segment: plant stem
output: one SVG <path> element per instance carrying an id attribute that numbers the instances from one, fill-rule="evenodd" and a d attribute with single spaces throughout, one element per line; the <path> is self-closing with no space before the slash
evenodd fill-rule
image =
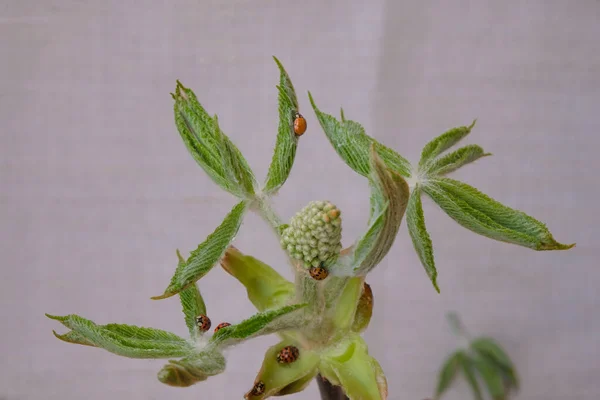
<path id="1" fill-rule="evenodd" d="M 319 374 L 316 378 L 321 396 L 321 400 L 350 400 L 344 393 L 341 387 L 332 385 L 329 381 L 324 378 Z"/>

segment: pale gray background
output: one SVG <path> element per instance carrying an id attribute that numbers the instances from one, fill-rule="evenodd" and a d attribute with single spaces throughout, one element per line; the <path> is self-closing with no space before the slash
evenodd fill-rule
<path id="1" fill-rule="evenodd" d="M 60 343 L 50 332 L 62 329 L 42 313 L 79 313 L 98 322 L 130 322 L 186 333 L 176 298 L 153 302 L 148 297 L 161 293 L 175 268 L 175 247 L 189 252 L 217 225 L 235 200 L 217 188 L 188 155 L 173 125 L 171 92 L 177 77 L 194 89 L 209 111 L 218 113 L 224 130 L 237 143 L 260 178 L 265 176 L 277 128 L 276 87 L 278 74 L 270 55 L 278 55 L 293 78 L 309 128 L 300 145 L 295 167 L 276 204 L 286 219 L 311 199 L 331 199 L 344 211 L 344 243 L 349 244 L 366 225 L 368 205 L 367 185 L 338 159 L 318 126 L 304 93 L 311 90 L 322 109 L 335 114 L 342 104 L 348 117 L 363 123 L 369 133 L 415 162 L 425 141 L 449 128 L 480 119 L 471 139 L 495 155 L 454 174 L 500 200 L 546 221 L 558 240 L 579 243 L 573 251 L 540 253 L 484 239 L 456 225 L 429 200 L 423 202 L 437 257 L 442 295 L 436 295 L 420 266 L 404 227 L 387 259 L 369 279 L 376 296 L 374 319 L 365 336 L 388 376 L 391 399 L 419 400 L 431 395 L 439 364 L 456 343 L 445 322 L 445 312 L 456 309 L 473 332 L 493 335 L 505 345 L 522 373 L 523 387 L 518 399 L 600 399 L 598 227 L 598 163 L 600 95 L 600 3 L 596 1 L 506 1 L 502 2 L 356 1 L 12 1 L 0 4 L 0 233 L 1 281 L 0 399 L 7 400 L 48 399 L 236 399 L 250 386 L 266 348 L 275 338 L 259 339 L 231 351 L 227 373 L 186 390 L 162 386 L 154 377 L 163 361 L 123 359 L 100 350 Z M 254 312 L 242 288 L 217 268 L 201 282 L 213 320 L 237 321 Z M 247 217 L 235 244 L 288 272 L 276 240 L 256 216 Z M 450 400 L 471 398 L 462 382 L 446 397 Z M 316 399 L 316 386 L 293 398 Z"/>

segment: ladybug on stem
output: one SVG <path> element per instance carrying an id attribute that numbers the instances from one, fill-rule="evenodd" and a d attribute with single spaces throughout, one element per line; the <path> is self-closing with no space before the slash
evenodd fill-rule
<path id="1" fill-rule="evenodd" d="M 277 356 L 277 359 L 278 363 L 283 364 L 289 364 L 297 360 L 299 356 L 299 350 L 297 347 L 293 346 L 287 346 L 280 350 L 280 351 Z"/>
<path id="2" fill-rule="evenodd" d="M 196 317 L 196 324 L 199 330 L 203 332 L 205 332 L 209 330 L 211 326 L 211 320 L 205 315 L 200 315 Z"/>
<path id="3" fill-rule="evenodd" d="M 318 281 L 324 280 L 328 275 L 329 274 L 327 270 L 321 264 L 320 266 L 312 267 L 310 268 L 309 272 L 312 278 Z"/>
<path id="4" fill-rule="evenodd" d="M 256 382 L 250 394 L 253 396 L 259 396 L 265 393 L 265 384 L 261 381 L 258 382 Z"/>

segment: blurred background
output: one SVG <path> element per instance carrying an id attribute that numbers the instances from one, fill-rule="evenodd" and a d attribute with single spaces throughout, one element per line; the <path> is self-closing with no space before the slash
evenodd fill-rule
<path id="1" fill-rule="evenodd" d="M 218 113 L 222 128 L 240 148 L 261 181 L 266 174 L 277 130 L 277 68 L 270 56 L 277 55 L 292 77 L 309 130 L 301 140 L 293 172 L 276 200 L 276 208 L 286 219 L 312 199 L 330 199 L 343 210 L 344 244 L 350 244 L 365 228 L 368 216 L 368 188 L 365 180 L 349 169 L 332 150 L 310 109 L 306 93 L 310 89 L 322 110 L 335 115 L 342 105 L 348 118 L 361 122 L 370 134 L 415 163 L 425 142 L 449 128 L 479 120 L 468 140 L 495 154 L 453 174 L 499 200 L 546 222 L 558 241 L 578 244 L 569 252 L 538 252 L 488 240 L 458 226 L 425 197 L 425 215 L 436 253 L 441 294 L 435 294 L 403 227 L 393 249 L 369 280 L 375 295 L 375 314 L 365 335 L 373 355 L 380 360 L 388 378 L 391 399 L 421 400 L 432 395 L 440 363 L 457 344 L 443 316 L 455 309 L 473 334 L 491 334 L 509 351 L 524 381 L 518 400 L 600 399 L 600 308 L 598 255 L 599 205 L 600 9 L 599 1 L 369 1 L 144 1 L 4 0 L 0 5 L 0 313 L 2 320 L 0 347 L 0 400 L 55 399 L 236 399 L 251 387 L 266 348 L 277 338 L 261 338 L 232 349 L 226 373 L 187 389 L 169 388 L 155 379 L 162 360 L 128 360 L 101 350 L 61 343 L 52 336 L 52 329 L 63 330 L 43 315 L 77 313 L 100 323 L 116 322 L 152 326 L 186 335 L 177 298 L 151 302 L 150 297 L 162 293 L 176 266 L 175 248 L 192 251 L 220 222 L 236 200 L 213 184 L 188 154 L 174 126 L 171 93 L 177 78 L 193 89 L 210 113 Z M 200 282 L 212 319 L 236 322 L 254 313 L 242 287 L 218 267 Z M 234 245 L 290 275 L 284 256 L 268 227 L 257 216 L 248 215 Z M 444 397 L 451 400 L 472 398 L 465 384 L 460 382 Z M 292 399 L 317 399 L 315 384 Z"/>

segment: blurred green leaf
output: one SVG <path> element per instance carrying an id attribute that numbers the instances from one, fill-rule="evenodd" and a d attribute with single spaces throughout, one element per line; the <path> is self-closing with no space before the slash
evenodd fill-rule
<path id="1" fill-rule="evenodd" d="M 417 184 L 410 195 L 407 210 L 407 222 L 408 230 L 412 240 L 415 249 L 424 268 L 438 294 L 440 290 L 437 283 L 437 272 L 435 264 L 433 251 L 432 242 L 426 228 L 421 199 L 421 187 Z"/>
<path id="2" fill-rule="evenodd" d="M 474 367 L 472 360 L 465 354 L 461 353 L 462 354 L 459 359 L 460 366 L 465 377 L 471 389 L 476 400 L 483 400 L 483 398 L 481 390 L 475 374 Z"/>
<path id="3" fill-rule="evenodd" d="M 462 147 L 451 153 L 432 161 L 428 167 L 426 174 L 433 175 L 444 175 L 454 171 L 465 165 L 475 161 L 483 157 L 492 155 L 489 153 L 485 153 L 481 147 L 477 145 L 468 145 L 463 147 Z"/>
<path id="4" fill-rule="evenodd" d="M 355 247 L 354 260 L 355 271 L 356 275 L 365 275 L 381 262 L 393 244 L 406 209 L 409 197 L 409 188 L 402 176 L 388 169 L 372 145 L 371 150 L 370 182 L 371 186 L 371 216 L 367 232 L 360 238 Z"/>
<path id="5" fill-rule="evenodd" d="M 233 246 L 230 246 L 221 261 L 221 266 L 230 274 L 246 287 L 248 297 L 254 306 L 260 311 L 284 306 L 293 298 L 295 291 L 294 284 L 285 279 L 271 267 L 259 260 L 249 255 L 245 255 Z"/>
<path id="6" fill-rule="evenodd" d="M 131 358 L 164 358 L 184 356 L 192 352 L 193 348 L 189 342 L 172 333 L 152 328 L 139 327 L 131 325 L 119 324 L 98 325 L 91 321 L 76 315 L 56 316 L 45 314 L 48 318 L 57 320 L 72 331 L 62 335 L 53 332 L 57 338 L 67 342 L 98 347 L 115 354 Z"/>
<path id="7" fill-rule="evenodd" d="M 294 88 L 290 78 L 283 66 L 275 56 L 274 59 L 280 71 L 280 81 L 277 87 L 279 94 L 278 98 L 279 106 L 279 123 L 277 139 L 273 156 L 263 191 L 267 194 L 275 193 L 284 183 L 287 179 L 289 175 L 294 162 L 298 140 L 294 132 L 293 126 L 295 115 L 299 107 Z"/>
<path id="8" fill-rule="evenodd" d="M 159 371 L 158 376 L 159 381 L 170 386 L 179 387 L 188 387 L 194 384 L 205 380 L 209 377 L 222 373 L 225 369 L 226 363 L 225 359 L 222 354 L 214 350 L 209 351 L 204 351 L 198 354 L 178 360 L 172 360 Z"/>
<path id="9" fill-rule="evenodd" d="M 476 122 L 476 120 L 469 126 L 463 126 L 454 128 L 435 138 L 424 146 L 419 163 L 420 170 L 427 169 L 427 164 L 432 162 L 437 156 L 457 143 L 470 133 Z"/>
<path id="10" fill-rule="evenodd" d="M 478 338 L 472 341 L 470 345 L 473 350 L 478 353 L 481 357 L 486 358 L 497 365 L 501 369 L 505 379 L 507 380 L 508 386 L 517 390 L 519 389 L 519 378 L 515 366 L 507 354 L 497 342 L 493 338 L 481 337 L 483 338 Z"/>
<path id="11" fill-rule="evenodd" d="M 484 382 L 491 396 L 495 400 L 504 400 L 505 396 L 504 384 L 502 376 L 497 368 L 491 363 L 485 359 L 480 357 L 475 357 L 473 361 L 474 366 Z"/>
<path id="12" fill-rule="evenodd" d="M 305 304 L 295 304 L 259 313 L 237 324 L 221 328 L 218 332 L 213 335 L 210 342 L 218 347 L 230 346 L 250 338 L 262 335 L 266 335 L 288 329 L 297 328 L 303 323 L 303 314 L 295 312 L 307 305 Z"/>
<path id="13" fill-rule="evenodd" d="M 217 116 L 211 117 L 198 101 L 193 91 L 185 87 L 178 81 L 174 96 L 175 102 L 174 109 L 176 125 L 185 145 L 192 156 L 211 178 L 214 182 L 230 193 L 242 198 L 251 197 L 255 192 L 256 186 L 256 180 L 247 162 L 239 150 L 219 128 Z"/>
<path id="14" fill-rule="evenodd" d="M 244 200 L 235 206 L 213 233 L 209 235 L 205 241 L 199 245 L 197 249 L 191 252 L 190 257 L 183 263 L 180 262 L 169 285 L 165 290 L 164 294 L 151 298 L 156 300 L 170 297 L 180 292 L 193 284 L 209 272 L 220 259 L 238 231 L 247 206 Z"/>
<path id="15" fill-rule="evenodd" d="M 462 359 L 466 355 L 461 351 L 457 351 L 448 357 L 442 366 L 438 376 L 438 382 L 435 396 L 438 400 L 444 392 L 451 386 L 456 377 L 459 370 L 460 370 Z"/>
<path id="16" fill-rule="evenodd" d="M 245 398 L 254 400 L 263 399 L 272 396 L 291 394 L 303 389 L 317 373 L 317 367 L 319 363 L 319 356 L 317 353 L 301 348 L 299 344 L 288 340 L 284 340 L 268 349 L 266 353 L 260 370 L 256 377 L 255 382 L 262 382 L 266 388 L 262 395 L 252 395 L 251 391 L 245 394 Z M 277 355 L 283 348 L 291 345 L 298 347 L 300 350 L 299 356 L 297 360 L 288 364 L 279 364 L 277 361 Z"/>
<path id="17" fill-rule="evenodd" d="M 358 123 L 350 120 L 346 120 L 342 112 L 342 122 L 332 116 L 322 112 L 318 109 L 310 92 L 309 97 L 314 110 L 321 126 L 333 147 L 346 164 L 358 173 L 366 177 L 370 175 L 371 159 L 370 153 L 372 145 L 378 155 L 389 169 L 405 177 L 410 177 L 410 163 L 393 150 L 385 146 L 366 134 L 364 128 Z"/>
<path id="18" fill-rule="evenodd" d="M 474 232 L 496 240 L 511 243 L 538 250 L 562 250 L 572 248 L 575 244 L 567 245 L 558 243 L 553 237 L 544 224 L 522 212 L 509 208 L 494 200 L 469 185 L 452 179 L 440 177 L 428 180 L 423 189 L 449 216 L 464 227 Z"/>

